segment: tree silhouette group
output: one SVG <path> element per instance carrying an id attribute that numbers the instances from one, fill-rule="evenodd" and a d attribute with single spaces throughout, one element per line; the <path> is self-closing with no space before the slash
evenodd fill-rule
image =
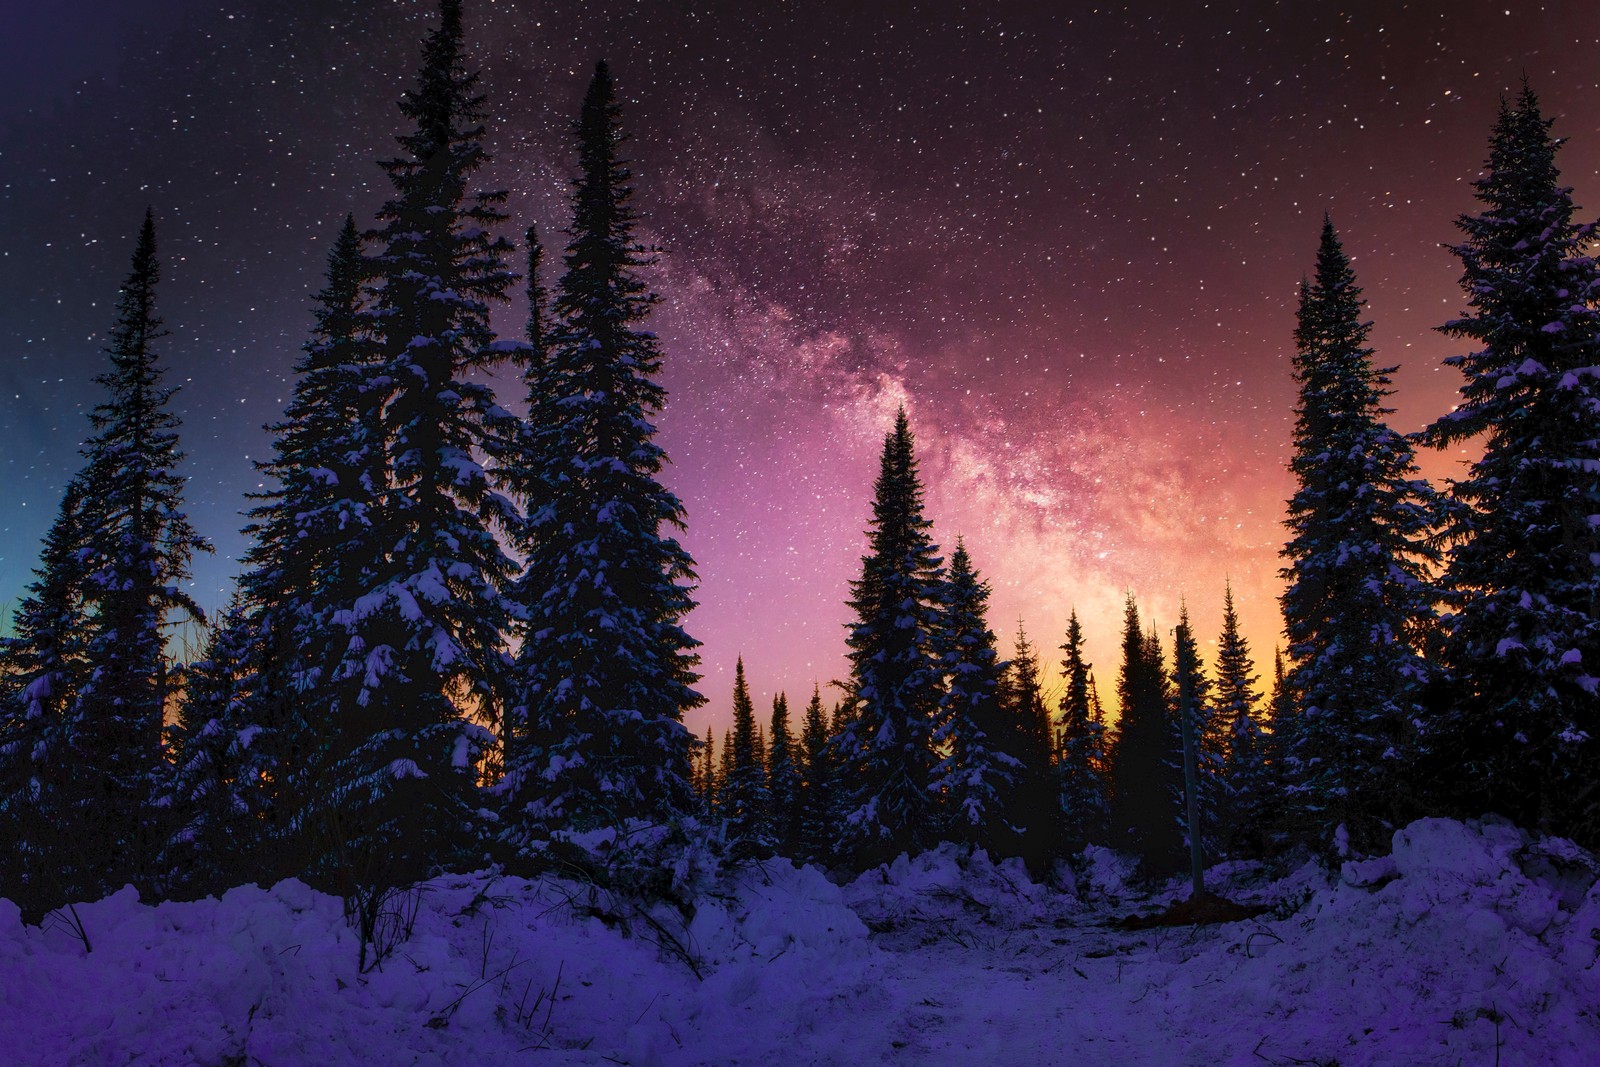
<path id="1" fill-rule="evenodd" d="M 1587 225 L 1558 181 L 1556 140 L 1531 88 L 1503 104 L 1459 246 L 1467 311 L 1441 329 L 1472 349 L 1447 361 L 1464 375 L 1460 405 L 1411 439 L 1385 424 L 1392 369 L 1375 365 L 1359 285 L 1331 221 L 1325 223 L 1294 331 L 1297 401 L 1282 606 L 1286 639 L 1267 701 L 1229 589 L 1210 666 L 1185 610 L 1167 642 L 1127 595 L 1113 720 L 1104 709 L 1076 610 L 1060 642 L 1060 700 L 1045 700 L 1043 657 L 1022 633 L 1006 661 L 987 617 L 989 586 L 962 541 L 944 559 L 925 512 L 910 417 L 902 409 L 884 443 L 862 569 L 850 588 L 849 675 L 831 709 L 816 686 L 798 723 L 781 693 L 763 726 L 738 662 L 730 732 L 698 741 L 682 721 L 699 704 L 696 643 L 684 630 L 696 578 L 652 421 L 666 404 L 632 192 L 611 72 L 598 64 L 574 125 L 577 164 L 559 276 L 549 289 L 536 227 L 525 228 L 528 323 L 521 339 L 497 338 L 489 311 L 517 285 L 505 192 L 473 190 L 486 156 L 483 99 L 464 52 L 461 0 L 444 0 L 400 109 L 410 128 L 383 167 L 392 188 L 369 231 L 342 221 L 288 402 L 250 509 L 245 567 L 198 660 L 174 662 L 165 630 L 201 612 L 181 591 L 195 553 L 210 551 L 184 515 L 177 416 L 161 362 L 155 219 L 145 216 L 110 336 L 104 394 L 0 660 L 0 889 L 34 914 L 129 883 L 167 897 L 296 875 L 352 897 L 452 870 L 525 862 L 560 837 L 641 826 L 708 829 L 733 860 L 774 855 L 856 869 L 952 840 L 1043 869 L 1093 842 L 1132 850 L 1166 870 L 1197 835 L 1212 855 L 1269 857 L 1293 845 L 1372 851 L 1409 817 L 1500 811 L 1528 825 L 1600 842 L 1596 716 L 1600 704 L 1600 286 Z M 1484 450 L 1463 476 L 1438 489 L 1418 475 L 1415 450 L 1465 442 Z M 483 372 L 509 365 L 518 374 L 520 413 L 501 405 Z M 1197 740 L 1192 788 L 1182 772 L 1185 724 Z"/>

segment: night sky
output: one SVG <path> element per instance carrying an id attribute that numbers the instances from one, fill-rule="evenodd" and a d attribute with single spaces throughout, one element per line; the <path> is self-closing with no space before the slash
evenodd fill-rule
<path id="1" fill-rule="evenodd" d="M 1369 299 L 1379 361 L 1398 364 L 1395 425 L 1412 431 L 1450 407 L 1460 375 L 1438 364 L 1453 344 L 1432 330 L 1461 308 L 1452 219 L 1467 209 L 1498 101 L 1526 72 L 1569 144 L 1560 161 L 1580 205 L 1600 211 L 1600 3 L 1570 2 L 1129 3 L 569 2 L 467 0 L 468 32 L 490 102 L 491 185 L 512 188 L 513 234 L 535 221 L 552 239 L 565 224 L 574 154 L 568 130 L 595 58 L 607 58 L 619 83 L 647 241 L 665 250 L 655 274 L 670 403 L 659 423 L 702 580 L 689 631 L 703 642 L 706 707 L 689 725 L 725 724 L 734 657 L 742 651 L 759 699 L 784 686 L 795 700 L 842 674 L 846 584 L 858 571 L 879 447 L 899 404 L 911 411 L 936 539 L 950 547 L 959 533 L 995 589 L 990 620 L 1008 642 L 1020 615 L 1036 642 L 1053 651 L 1074 605 L 1085 623 L 1103 694 L 1113 691 L 1122 598 L 1130 588 L 1166 633 L 1184 597 L 1201 637 L 1215 637 L 1228 576 L 1264 676 L 1270 674 L 1294 390 L 1289 371 L 1297 280 L 1311 269 L 1322 212 L 1331 211 Z M 375 163 L 403 127 L 396 105 L 435 13 L 432 1 L 66 0 L 9 12 L 0 57 L 0 602 L 18 597 L 85 433 L 104 341 L 142 210 L 153 206 L 165 274 L 159 306 L 173 335 L 162 345 L 184 421 L 191 517 L 219 550 L 196 566 L 195 597 L 208 608 L 223 604 L 242 547 L 240 510 L 268 441 L 260 426 L 281 412 L 335 228 L 348 210 L 365 226 L 389 190 Z M 508 304 L 497 322 L 516 335 L 524 310 Z M 1427 470 L 1444 475 L 1460 457 L 1432 457 Z"/>

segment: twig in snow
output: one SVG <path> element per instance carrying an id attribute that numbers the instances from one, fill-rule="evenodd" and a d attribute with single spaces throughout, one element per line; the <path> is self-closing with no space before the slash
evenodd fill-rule
<path id="1" fill-rule="evenodd" d="M 70 903 L 64 906 L 65 910 L 58 908 L 48 913 L 49 928 L 61 927 L 71 936 L 83 944 L 86 954 L 92 952 L 92 945 L 83 922 L 74 905 Z"/>
<path id="2" fill-rule="evenodd" d="M 564 958 L 558 965 L 558 973 L 550 996 L 545 1018 L 542 1028 L 547 1036 L 549 1032 L 550 1020 L 564 968 Z"/>
<path id="3" fill-rule="evenodd" d="M 449 1019 L 469 995 L 492 984 L 506 975 L 512 969 L 521 965 L 515 958 L 508 967 L 492 976 L 485 976 L 469 984 L 460 995 L 433 1016 L 426 1025 L 435 1028 L 441 1028 L 447 1024 Z"/>
<path id="4" fill-rule="evenodd" d="M 1257 930 L 1252 932 L 1246 939 L 1244 946 L 1247 958 L 1254 958 L 1252 950 L 1254 941 L 1257 937 L 1270 938 L 1274 943 L 1283 944 L 1283 938 L 1264 926 Z"/>

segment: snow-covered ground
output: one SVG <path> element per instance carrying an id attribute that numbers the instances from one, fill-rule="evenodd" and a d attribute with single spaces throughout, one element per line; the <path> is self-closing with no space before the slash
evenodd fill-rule
<path id="1" fill-rule="evenodd" d="M 1331 879 L 1312 864 L 1274 882 L 1241 865 L 1215 869 L 1216 888 L 1274 910 L 1248 923 L 1125 932 L 1112 920 L 1173 898 L 1132 894 L 1119 856 L 1091 849 L 1069 893 L 1030 883 L 1020 868 L 942 851 L 870 873 L 844 887 L 778 860 L 700 886 L 692 920 L 666 905 L 644 911 L 582 883 L 477 876 L 441 879 L 395 901 L 391 916 L 411 929 L 378 967 L 363 974 L 341 903 L 293 881 L 196 903 L 140 905 L 131 889 L 77 909 L 92 951 L 63 923 L 24 928 L 12 904 L 0 900 L 0 1062 L 8 1065 L 597 1064 L 1091 1064 L 1588 1065 L 1600 1063 L 1600 895 L 1591 858 L 1562 841 L 1532 841 L 1512 827 L 1424 820 L 1397 834 L 1393 856 L 1348 865 Z"/>

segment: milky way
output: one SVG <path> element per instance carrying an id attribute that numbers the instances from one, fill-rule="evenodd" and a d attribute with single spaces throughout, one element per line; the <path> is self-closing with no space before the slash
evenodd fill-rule
<path id="1" fill-rule="evenodd" d="M 1231 580 L 1263 673 L 1270 674 L 1294 390 L 1289 370 L 1296 282 L 1310 268 L 1322 212 L 1331 212 L 1369 297 L 1379 361 L 1397 364 L 1394 424 L 1410 431 L 1450 407 L 1458 381 L 1436 327 L 1460 309 L 1451 219 L 1467 209 L 1498 101 L 1526 72 L 1569 144 L 1560 161 L 1580 203 L 1600 210 L 1600 4 L 1562 3 L 1153 4 L 541 3 L 467 0 L 473 54 L 484 70 L 494 164 L 484 183 L 511 188 L 516 233 L 529 221 L 558 236 L 573 162 L 568 128 L 593 59 L 606 56 L 618 78 L 648 241 L 663 250 L 654 276 L 671 402 L 660 423 L 702 581 L 689 630 L 703 642 L 706 707 L 690 725 L 724 724 L 734 657 L 742 652 L 757 690 L 802 693 L 841 674 L 847 581 L 858 570 L 879 446 L 898 405 L 910 410 L 936 536 L 948 548 L 960 534 L 995 588 L 991 620 L 1010 638 L 1020 617 L 1036 643 L 1053 649 L 1075 605 L 1108 693 L 1126 591 L 1166 630 L 1184 600 L 1201 635 L 1217 632 L 1224 581 Z M 143 3 L 133 15 L 107 0 L 77 0 L 20 20 L 0 47 L 0 287 L 0 441 L 8 496 L 0 515 L 0 600 L 18 596 L 83 437 L 102 345 L 141 210 L 154 206 L 166 275 L 160 298 L 189 459 L 191 513 L 220 551 L 196 568 L 200 603 L 222 604 L 243 546 L 238 514 L 268 440 L 259 427 L 280 412 L 334 227 L 347 210 L 366 223 L 388 192 L 376 163 L 402 125 L 395 107 L 433 13 L 428 2 Z M 1429 457 L 1428 472 L 1446 476 L 1458 457 Z M 496 320 L 514 333 L 523 311 L 508 305 Z"/>

